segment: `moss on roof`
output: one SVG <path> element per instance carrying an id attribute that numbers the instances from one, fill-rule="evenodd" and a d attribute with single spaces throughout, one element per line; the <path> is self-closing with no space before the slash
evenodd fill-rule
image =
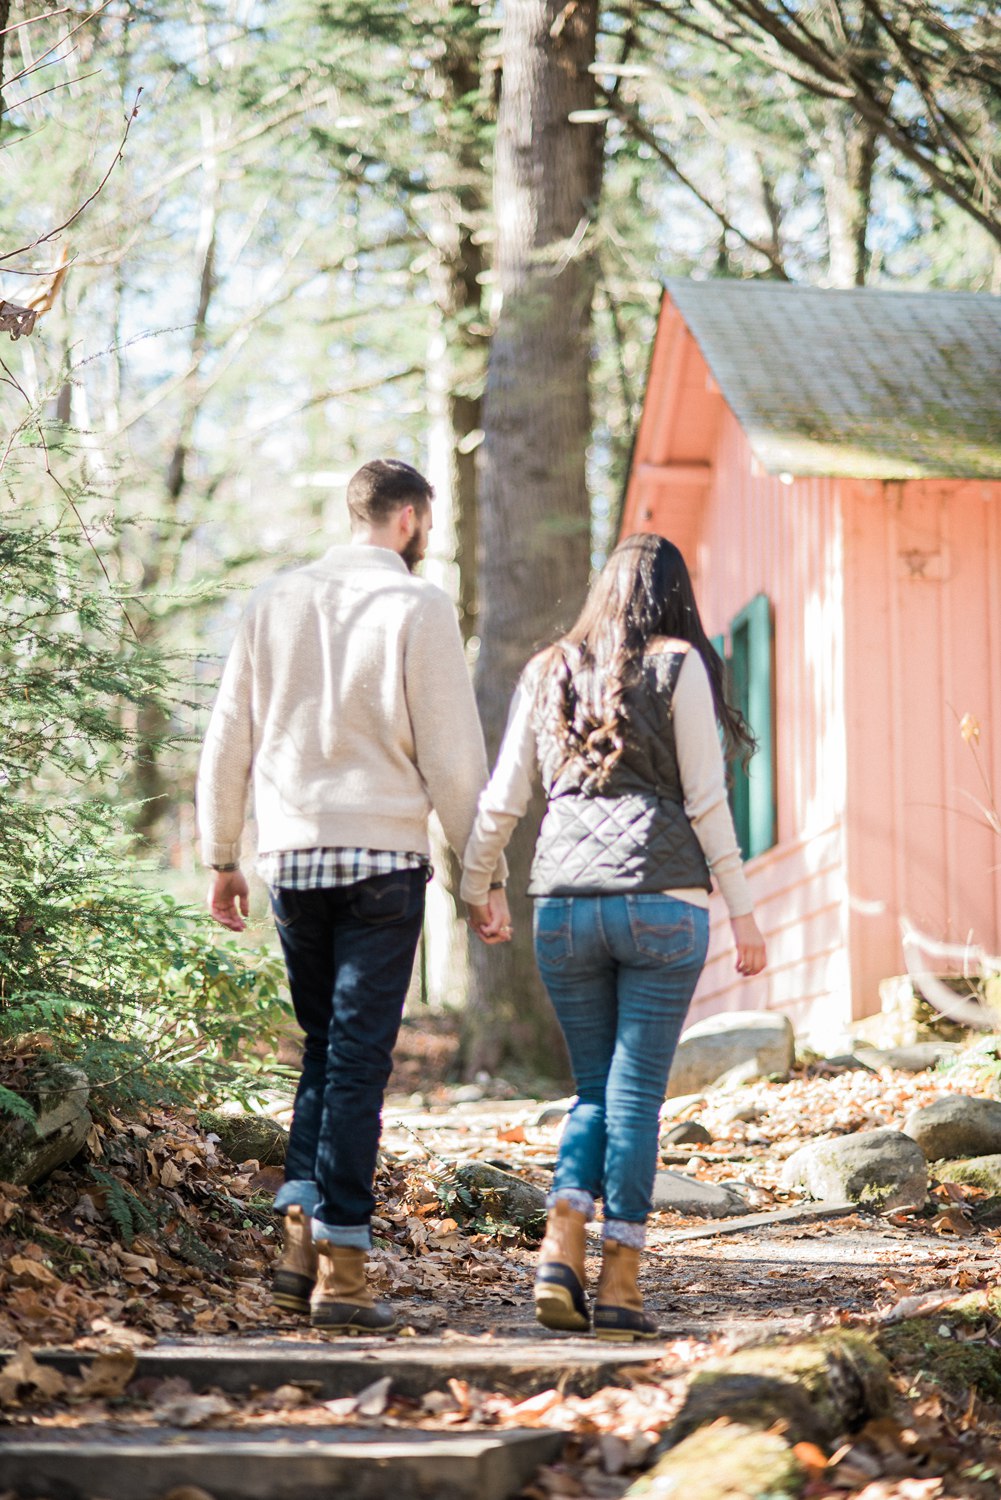
<path id="1" fill-rule="evenodd" d="M 1001 298 L 987 294 L 889 291 L 873 289 L 823 290 L 773 281 L 668 281 L 667 287 L 760 462 L 771 472 L 884 479 L 930 477 L 1001 478 Z"/>

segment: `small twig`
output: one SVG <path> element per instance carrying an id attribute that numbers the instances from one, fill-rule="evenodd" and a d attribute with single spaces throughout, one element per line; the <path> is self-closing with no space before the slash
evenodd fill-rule
<path id="1" fill-rule="evenodd" d="M 133 123 L 139 113 L 139 99 L 143 90 L 141 85 L 137 90 L 135 102 L 127 118 L 124 132 L 115 155 L 101 180 L 93 191 L 64 222 L 28 244 L 0 256 L 0 263 L 25 253 L 54 238 L 76 221 L 103 190 L 118 163 L 123 159 L 124 150 Z"/>
<path id="2" fill-rule="evenodd" d="M 47 58 L 91 21 L 101 14 L 111 4 L 111 0 L 103 0 L 102 4 L 84 18 L 74 27 L 62 36 L 21 71 L 5 81 L 5 88 L 36 71 Z M 22 25 L 29 24 L 31 20 L 47 19 L 43 17 L 37 17 L 18 24 Z"/>

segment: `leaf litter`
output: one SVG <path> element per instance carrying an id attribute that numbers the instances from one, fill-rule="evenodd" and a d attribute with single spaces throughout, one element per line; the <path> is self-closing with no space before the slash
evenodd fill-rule
<path id="1" fill-rule="evenodd" d="M 572 1434 L 561 1461 L 538 1472 L 523 1497 L 623 1496 L 677 1414 L 687 1378 L 703 1361 L 748 1340 L 739 1318 L 752 1304 L 758 1339 L 773 1326 L 786 1333 L 929 1314 L 959 1289 L 983 1286 L 994 1273 L 1000 1232 L 984 1219 L 984 1190 L 939 1184 L 931 1211 L 785 1226 L 753 1245 L 702 1241 L 666 1248 L 665 1231 L 702 1222 L 672 1214 L 655 1215 L 646 1277 L 657 1312 L 688 1309 L 690 1326 L 644 1367 L 585 1397 L 554 1388 L 521 1398 L 452 1379 L 419 1399 L 402 1397 L 384 1376 L 353 1397 L 323 1402 L 309 1381 L 236 1397 L 175 1379 L 135 1378 L 136 1352 L 160 1339 L 277 1335 L 293 1340 L 317 1335 L 268 1306 L 267 1285 L 277 1241 L 269 1200 L 281 1175 L 254 1162 L 231 1163 L 188 1111 L 150 1110 L 131 1121 L 108 1116 L 94 1126 L 81 1157 L 34 1189 L 0 1187 L 0 1340 L 14 1352 L 0 1371 L 1 1419 L 21 1425 L 210 1428 L 349 1426 L 440 1429 L 556 1427 Z M 534 1234 L 503 1216 L 503 1205 L 463 1202 L 450 1171 L 461 1160 L 487 1161 L 545 1190 L 550 1180 L 560 1123 L 537 1124 L 538 1103 L 500 1099 L 472 1108 L 450 1102 L 450 1090 L 438 1085 L 429 1101 L 390 1101 L 378 1189 L 373 1278 L 378 1291 L 405 1304 L 413 1333 L 455 1328 L 457 1337 L 503 1338 L 508 1324 L 524 1329 Z M 781 1162 L 803 1141 L 901 1123 L 906 1113 L 962 1085 L 948 1075 L 853 1071 L 831 1076 L 805 1068 L 783 1084 L 763 1082 L 742 1087 L 735 1119 L 733 1094 L 712 1096 L 694 1111 L 713 1139 L 685 1161 L 701 1180 L 736 1183 L 756 1208 L 796 1201 L 781 1185 Z M 997 1410 L 978 1398 L 960 1399 L 914 1375 L 899 1379 L 896 1419 L 849 1436 L 832 1453 L 797 1451 L 808 1477 L 805 1498 L 842 1496 L 865 1500 L 993 1500 L 1001 1488 L 1001 1431 Z M 82 1376 L 65 1375 L 31 1353 L 47 1343 L 98 1353 Z M 815 1242 L 820 1258 L 804 1265 L 800 1251 L 769 1265 L 776 1246 L 789 1253 L 799 1241 Z M 866 1267 L 846 1248 L 861 1234 L 870 1246 Z M 996 1332 L 984 1326 L 963 1336 L 998 1344 Z M 188 1485 L 171 1500 L 202 1500 L 206 1493 Z"/>

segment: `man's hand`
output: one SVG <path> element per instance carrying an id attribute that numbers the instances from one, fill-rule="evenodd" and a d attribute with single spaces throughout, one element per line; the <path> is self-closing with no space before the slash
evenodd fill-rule
<path id="1" fill-rule="evenodd" d="M 469 905 L 469 918 L 471 926 L 480 938 L 489 945 L 511 941 L 513 930 L 505 888 L 501 887 L 490 891 L 486 905 Z"/>
<path id="2" fill-rule="evenodd" d="M 731 918 L 731 926 L 737 951 L 736 966 L 737 972 L 748 977 L 758 974 L 765 966 L 766 960 L 765 942 L 753 915 L 748 914 Z"/>
<path id="3" fill-rule="evenodd" d="M 210 914 L 219 923 L 232 931 L 239 932 L 245 930 L 245 918 L 249 916 L 249 887 L 246 879 L 240 870 L 232 871 L 216 871 L 207 898 Z"/>

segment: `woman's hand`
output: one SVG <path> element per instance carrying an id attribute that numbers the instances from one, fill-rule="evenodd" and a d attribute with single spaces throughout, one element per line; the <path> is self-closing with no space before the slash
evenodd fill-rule
<path id="1" fill-rule="evenodd" d="M 483 905 L 470 904 L 468 908 L 470 924 L 479 937 L 487 944 L 493 944 L 511 941 L 513 930 L 505 888 L 501 887 L 490 891 L 487 904 Z"/>
<path id="2" fill-rule="evenodd" d="M 765 967 L 766 961 L 765 941 L 752 914 L 748 914 L 731 918 L 731 925 L 737 953 L 735 966 L 738 973 L 749 977 L 757 974 Z"/>

